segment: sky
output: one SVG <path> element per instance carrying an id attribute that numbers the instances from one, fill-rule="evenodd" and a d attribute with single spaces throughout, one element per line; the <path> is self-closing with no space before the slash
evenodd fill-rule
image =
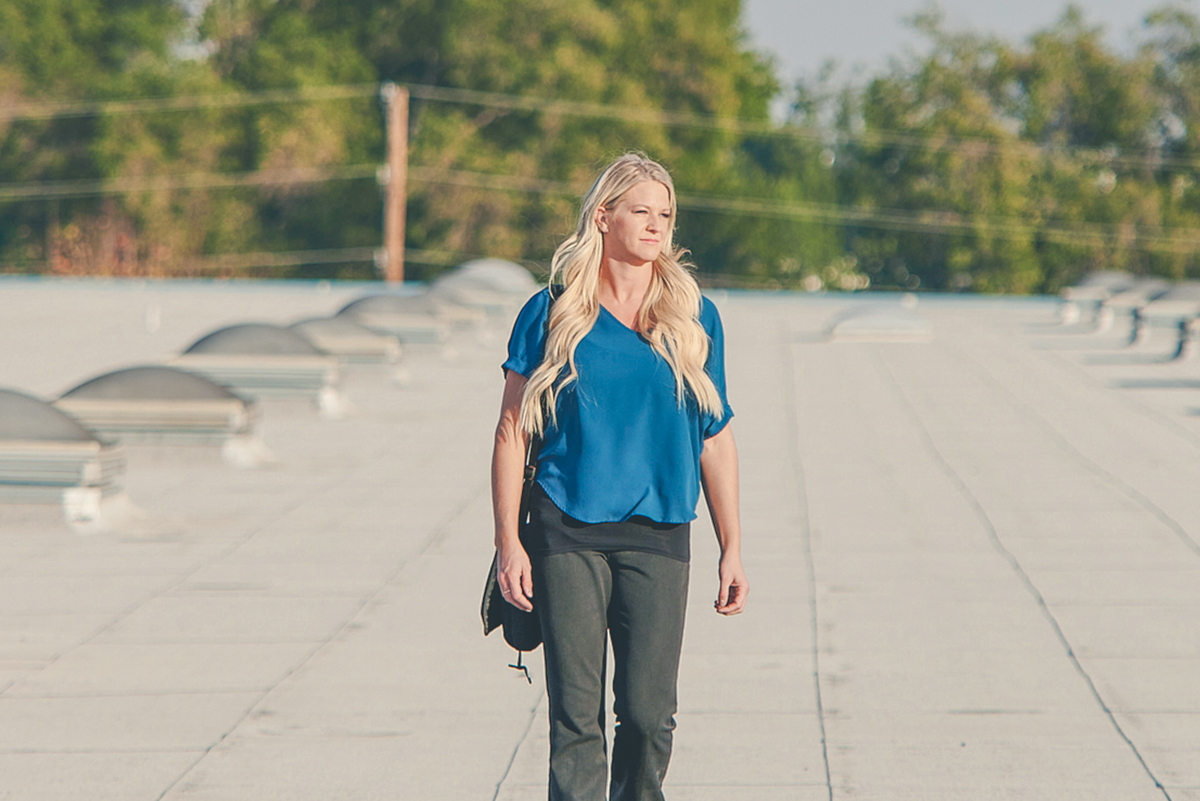
<path id="1" fill-rule="evenodd" d="M 835 58 L 849 77 L 857 66 L 873 74 L 886 67 L 888 56 L 902 56 L 906 47 L 918 48 L 922 39 L 903 24 L 902 19 L 929 6 L 928 0 L 743 0 L 744 21 L 756 49 L 772 52 L 778 59 L 780 77 L 786 87 L 797 77 L 815 75 L 826 60 Z M 951 29 L 972 29 L 996 34 L 1010 41 L 1022 41 L 1035 31 L 1050 26 L 1060 17 L 1068 4 L 1063 0 L 939 0 Z M 1164 5 L 1164 0 L 1076 0 L 1087 22 L 1104 26 L 1110 43 L 1121 49 L 1131 49 L 1131 34 L 1149 11 Z M 1183 0 L 1182 6 L 1200 14 L 1199 0 Z"/>

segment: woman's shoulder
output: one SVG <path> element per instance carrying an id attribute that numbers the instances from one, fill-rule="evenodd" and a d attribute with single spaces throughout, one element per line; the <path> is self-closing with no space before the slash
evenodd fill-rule
<path id="1" fill-rule="evenodd" d="M 550 287 L 542 287 L 527 300 L 525 304 L 526 307 L 543 307 L 548 306 L 552 299 Z"/>
<path id="2" fill-rule="evenodd" d="M 518 316 L 518 321 L 528 324 L 530 322 L 544 318 L 552 300 L 549 287 L 544 287 L 526 300 Z"/>
<path id="3" fill-rule="evenodd" d="M 716 305 L 707 296 L 701 295 L 699 318 L 701 324 L 710 334 L 715 330 L 720 330 L 722 326 L 720 315 Z"/>

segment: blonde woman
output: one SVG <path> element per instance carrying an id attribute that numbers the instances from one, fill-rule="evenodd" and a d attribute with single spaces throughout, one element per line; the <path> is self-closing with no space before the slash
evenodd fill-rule
<path id="1" fill-rule="evenodd" d="M 526 611 L 536 606 L 543 634 L 550 726 L 549 798 L 553 801 L 604 801 L 629 801 L 660 799 L 671 750 L 690 555 L 689 528 L 703 486 L 721 549 L 716 611 L 725 616 L 742 612 L 749 588 L 740 557 L 737 455 L 725 393 L 722 326 L 715 307 L 703 296 L 672 242 L 677 205 L 672 180 L 662 165 L 631 153 L 609 164 L 583 199 L 577 230 L 555 251 L 548 288 L 535 295 L 520 312 L 510 339 L 503 399 L 493 455 L 492 482 L 499 583 L 505 600 Z M 518 521 L 525 450 L 532 434 L 544 437 L 527 523 Z M 606 638 L 612 639 L 615 728 L 609 781 L 605 726 Z"/>

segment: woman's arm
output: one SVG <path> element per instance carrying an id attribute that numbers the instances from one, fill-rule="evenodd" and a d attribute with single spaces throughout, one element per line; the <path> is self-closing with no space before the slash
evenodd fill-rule
<path id="1" fill-rule="evenodd" d="M 497 579 L 504 599 L 525 611 L 532 611 L 531 599 L 533 592 L 530 560 L 519 540 L 519 514 L 525 458 L 528 437 L 519 425 L 520 405 L 527 378 L 510 369 L 506 374 L 506 379 L 499 422 L 496 427 L 491 472 L 492 499 L 496 548 L 498 557 Z"/>
<path id="2" fill-rule="evenodd" d="M 702 483 L 721 551 L 719 567 L 719 592 L 715 607 L 717 612 L 724 615 L 739 614 L 745 606 L 749 587 L 742 565 L 740 549 L 741 537 L 738 503 L 739 499 L 737 446 L 729 423 L 720 432 L 705 441 L 700 460 Z"/>

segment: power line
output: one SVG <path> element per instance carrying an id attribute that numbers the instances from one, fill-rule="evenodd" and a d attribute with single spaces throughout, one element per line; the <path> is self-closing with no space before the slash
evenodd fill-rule
<path id="1" fill-rule="evenodd" d="M 487 92 L 417 84 L 404 84 L 412 97 L 429 101 L 648 124 L 716 130 L 745 135 L 795 139 L 823 144 L 832 147 L 849 142 L 867 146 L 892 146 L 939 150 L 967 150 L 978 156 L 1006 150 L 1022 152 L 1028 156 L 1059 155 L 1082 157 L 1098 166 L 1163 171 L 1170 169 L 1200 170 L 1200 159 L 1167 156 L 1156 150 L 1125 154 L 1106 148 L 1040 144 L 1018 139 L 888 130 L 847 131 L 830 128 L 806 127 L 689 112 Z M 0 121 L 192 110 L 204 108 L 232 108 L 266 104 L 308 102 L 373 97 L 380 92 L 380 84 L 341 85 L 169 97 L 118 100 L 29 103 L 0 107 Z"/>
<path id="2" fill-rule="evenodd" d="M 1031 154 L 1052 154 L 1083 155 L 1100 165 L 1139 168 L 1166 166 L 1200 169 L 1200 160 L 1169 157 L 1155 151 L 1124 155 L 1107 148 L 1087 148 L 1076 146 L 1039 144 L 1022 140 L 980 136 L 964 136 L 942 133 L 919 133 L 885 130 L 844 131 L 839 129 L 778 125 L 770 122 L 675 111 L 513 95 L 443 87 L 406 84 L 411 96 L 427 100 L 565 115 L 610 119 L 636 123 L 718 130 L 749 135 L 789 138 L 834 145 L 849 142 L 867 145 L 884 145 L 917 147 L 931 149 L 968 149 L 981 156 L 992 151 L 1018 149 Z"/>
<path id="3" fill-rule="evenodd" d="M 995 218 L 965 217 L 952 211 L 912 211 L 882 208 L 858 208 L 835 204 L 801 203 L 782 204 L 765 200 L 684 194 L 677 197 L 679 208 L 845 225 L 918 233 L 947 234 L 959 232 L 992 235 L 1007 239 L 1024 239 L 1038 237 L 1065 244 L 1086 245 L 1107 245 L 1117 235 L 1115 226 L 1078 223 L 1073 226 L 1050 225 L 1035 226 L 1016 218 Z M 585 187 L 545 180 L 417 167 L 409 170 L 410 179 L 422 182 L 468 186 L 505 191 L 578 196 Z M 1200 251 L 1200 229 L 1174 229 L 1173 234 L 1139 233 L 1129 245 L 1131 249 L 1190 254 Z"/>
<path id="4" fill-rule="evenodd" d="M 184 264 L 195 266 L 207 270 L 242 270 L 258 267 L 275 267 L 298 266 L 339 263 L 372 262 L 374 258 L 375 248 L 349 248 L 294 251 L 235 253 L 203 256 L 183 260 Z"/>
<path id="5" fill-rule="evenodd" d="M 204 173 L 120 177 L 105 179 L 0 184 L 0 200 L 77 197 L 162 191 L 187 190 L 251 186 L 281 186 L 342 180 L 353 180 L 376 176 L 379 168 L 375 165 L 347 165 L 266 170 L 230 174 Z"/>
<path id="6" fill-rule="evenodd" d="M 299 266 L 341 263 L 357 263 L 370 262 L 378 264 L 380 257 L 379 249 L 371 247 L 329 249 L 218 254 L 196 257 L 185 262 L 209 271 L 216 270 L 245 270 L 254 268 Z M 437 265 L 450 265 L 459 263 L 472 256 L 446 251 L 435 251 L 419 249 L 405 249 L 405 258 L 407 262 Z"/>
<path id="7" fill-rule="evenodd" d="M 164 111 L 178 111 L 208 108 L 230 108 L 269 104 L 320 101 L 368 97 L 378 95 L 379 84 L 358 84 L 254 91 L 137 99 L 95 101 L 74 101 L 26 103 L 0 107 L 0 121 L 70 118 Z"/>
<path id="8" fill-rule="evenodd" d="M 183 259 L 182 266 L 204 273 L 231 271 L 247 271 L 256 268 L 264 268 L 346 263 L 378 262 L 379 254 L 377 248 L 367 247 L 353 248 L 336 248 L 313 250 L 230 253 L 195 256 Z M 441 266 L 457 264 L 472 258 L 481 258 L 481 256 L 447 251 L 436 251 L 410 248 L 405 251 L 406 262 L 428 264 Z M 15 272 L 40 271 L 46 267 L 46 261 L 22 261 L 18 262 L 0 262 L 0 274 Z"/>
<path id="9" fill-rule="evenodd" d="M 972 233 L 1010 239 L 1040 238 L 1069 245 L 1100 246 L 1110 244 L 1117 233 L 1114 226 L 1080 223 L 1069 226 L 1051 224 L 1036 226 L 1017 218 L 967 217 L 952 211 L 914 211 L 885 208 L 863 208 L 834 204 L 808 203 L 780 203 L 768 200 L 687 194 L 678 195 L 678 206 L 692 210 L 930 234 Z M 378 169 L 375 165 L 347 165 L 258 171 L 236 174 L 205 173 L 132 177 L 83 181 L 0 184 L 0 199 L 31 199 L 255 186 L 281 186 L 376 177 Z M 578 197 L 586 186 L 526 177 L 419 167 L 409 167 L 409 179 L 419 183 L 464 186 L 491 190 Z M 1170 234 L 1139 231 L 1129 245 L 1130 249 L 1190 254 L 1200 251 L 1200 229 L 1174 229 Z"/>

